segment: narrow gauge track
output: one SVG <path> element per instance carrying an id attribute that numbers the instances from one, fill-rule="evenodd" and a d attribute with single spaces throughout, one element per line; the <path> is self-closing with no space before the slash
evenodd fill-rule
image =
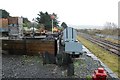
<path id="1" fill-rule="evenodd" d="M 96 38 L 91 37 L 88 35 L 82 35 L 84 38 L 92 42 L 93 43 L 97 44 L 98 45 L 111 52 L 119 56 L 120 56 L 120 52 L 119 54 L 120 50 L 120 45 L 119 44 L 115 44 L 111 42 L 108 42 L 104 40 Z"/>

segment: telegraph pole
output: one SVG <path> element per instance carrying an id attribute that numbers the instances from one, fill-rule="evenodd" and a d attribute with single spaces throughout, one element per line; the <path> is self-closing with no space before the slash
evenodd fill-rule
<path id="1" fill-rule="evenodd" d="M 34 37 L 34 32 L 35 34 L 34 29 L 34 17 L 32 21 L 33 21 L 33 32 L 32 30 L 33 34 L 33 39 Z"/>
<path id="2" fill-rule="evenodd" d="M 51 15 L 52 23 L 52 35 L 53 33 L 53 19 L 55 19 L 55 16 L 53 15 Z"/>

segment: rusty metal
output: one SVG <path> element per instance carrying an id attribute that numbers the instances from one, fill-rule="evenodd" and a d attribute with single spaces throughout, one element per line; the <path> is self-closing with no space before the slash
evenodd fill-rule
<path id="1" fill-rule="evenodd" d="M 53 54 L 56 55 L 57 50 L 56 52 L 57 42 L 54 40 L 46 40 L 32 39 L 25 39 L 21 40 L 2 40 L 2 50 L 8 51 L 10 54 L 29 54 L 27 55 L 32 54 L 41 54 L 47 51 L 49 54 Z"/>
<path id="2" fill-rule="evenodd" d="M 0 28 L 8 28 L 8 19 L 2 18 L 0 18 Z"/>

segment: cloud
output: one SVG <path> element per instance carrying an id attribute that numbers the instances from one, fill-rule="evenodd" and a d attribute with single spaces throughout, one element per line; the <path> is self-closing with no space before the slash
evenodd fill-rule
<path id="1" fill-rule="evenodd" d="M 103 25 L 106 21 L 111 22 L 113 22 L 117 24 L 118 23 L 117 19 L 118 21 L 118 0 L 56 0 L 58 1 L 54 0 L 2 0 L 1 3 L 0 8 L 6 9 L 10 14 L 12 16 L 21 16 L 28 17 L 29 20 L 31 20 L 36 17 L 37 17 L 38 12 L 41 11 L 45 12 L 47 11 L 49 13 L 53 13 L 53 12 L 57 14 L 59 18 L 59 21 L 64 22 L 68 23 L 66 24 L 79 25 Z"/>

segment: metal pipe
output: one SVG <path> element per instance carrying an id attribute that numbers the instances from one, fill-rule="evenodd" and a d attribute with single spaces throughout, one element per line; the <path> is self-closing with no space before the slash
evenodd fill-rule
<path id="1" fill-rule="evenodd" d="M 33 20 L 33 32 L 32 30 L 33 34 L 33 39 L 34 37 L 34 17 Z"/>
<path id="2" fill-rule="evenodd" d="M 52 35 L 53 33 L 53 18 L 52 20 Z"/>

